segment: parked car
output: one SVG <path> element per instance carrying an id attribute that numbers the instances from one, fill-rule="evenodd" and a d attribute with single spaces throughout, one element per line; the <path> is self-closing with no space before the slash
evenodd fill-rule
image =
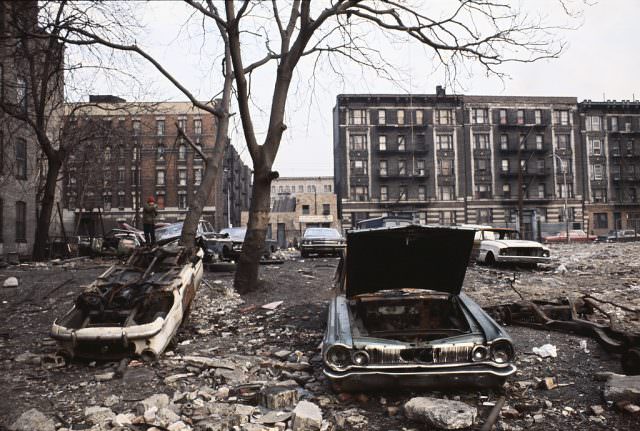
<path id="1" fill-rule="evenodd" d="M 513 343 L 506 331 L 485 313 L 481 307 L 461 291 L 474 237 L 474 229 L 412 225 L 387 229 L 355 230 L 348 232 L 346 252 L 338 267 L 335 296 L 330 303 L 326 331 L 322 343 L 323 372 L 337 391 L 360 391 L 368 389 L 408 387 L 498 387 L 515 372 Z"/>
<path id="2" fill-rule="evenodd" d="M 480 241 L 478 254 L 476 258 L 477 262 L 492 265 L 503 263 L 509 263 L 522 264 L 534 266 L 540 263 L 547 263 L 551 260 L 549 248 L 535 241 L 521 240 L 518 231 L 514 229 L 504 228 L 483 228 L 475 232 L 475 239 Z"/>
<path id="3" fill-rule="evenodd" d="M 639 237 L 635 230 L 631 229 L 627 229 L 623 230 L 610 230 L 606 238 L 606 242 L 621 242 L 634 241 L 639 239 Z"/>
<path id="4" fill-rule="evenodd" d="M 216 233 L 212 225 L 207 220 L 200 220 L 196 232 L 196 242 L 204 250 L 204 261 L 209 262 L 216 261 L 222 258 L 225 247 L 231 247 L 232 242 L 227 236 Z M 160 245 L 166 244 L 179 239 L 182 233 L 183 222 L 178 222 L 155 229 L 156 243 Z"/>
<path id="5" fill-rule="evenodd" d="M 313 254 L 320 255 L 328 255 L 341 256 L 346 246 L 345 240 L 339 232 L 333 228 L 325 228 L 316 227 L 312 228 L 307 228 L 304 233 L 300 246 L 301 256 L 304 258 L 308 257 Z"/>
<path id="6" fill-rule="evenodd" d="M 231 240 L 231 244 L 225 245 L 222 254 L 223 259 L 228 260 L 237 260 L 241 253 L 247 230 L 247 227 L 231 227 L 229 228 L 225 228 L 220 231 L 220 234 L 226 236 Z M 263 253 L 263 258 L 269 258 L 278 248 L 277 241 L 270 238 L 266 238 Z"/>
<path id="7" fill-rule="evenodd" d="M 569 242 L 592 242 L 597 240 L 597 236 L 593 235 L 589 235 L 582 230 L 569 230 Z M 547 243 L 556 243 L 567 242 L 567 236 L 566 231 L 562 231 L 552 235 L 544 237 L 543 241 Z"/>

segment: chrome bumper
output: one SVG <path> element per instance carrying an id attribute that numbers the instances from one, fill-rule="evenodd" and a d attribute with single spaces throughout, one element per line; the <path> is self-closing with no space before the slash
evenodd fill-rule
<path id="1" fill-rule="evenodd" d="M 509 263 L 550 263 L 552 259 L 550 257 L 536 256 L 519 256 L 503 255 L 499 255 L 495 257 L 496 262 Z"/>

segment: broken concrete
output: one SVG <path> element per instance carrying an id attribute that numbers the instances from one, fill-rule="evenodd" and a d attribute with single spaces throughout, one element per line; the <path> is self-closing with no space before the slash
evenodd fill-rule
<path id="1" fill-rule="evenodd" d="M 320 430 L 322 423 L 322 413 L 320 408 L 313 403 L 306 401 L 300 401 L 293 410 L 291 427 L 293 431 L 311 431 Z"/>
<path id="2" fill-rule="evenodd" d="M 18 277 L 8 277 L 8 278 L 4 280 L 3 285 L 4 288 L 16 288 L 19 286 L 19 282 L 17 278 Z"/>
<path id="3" fill-rule="evenodd" d="M 43 414 L 43 413 L 36 409 L 31 409 L 20 415 L 20 416 L 9 428 L 10 431 L 55 431 L 55 426 L 54 421 Z"/>
<path id="4" fill-rule="evenodd" d="M 626 401 L 637 404 L 640 404 L 640 376 L 611 375 L 605 384 L 603 393 L 605 400 L 613 402 Z"/>
<path id="5" fill-rule="evenodd" d="M 477 415 L 477 409 L 463 402 L 427 397 L 416 397 L 408 401 L 404 406 L 405 414 L 408 418 L 417 422 L 435 427 L 440 429 L 453 430 L 467 428 L 472 426 Z"/>
<path id="6" fill-rule="evenodd" d="M 286 386 L 274 386 L 264 389 L 260 394 L 260 404 L 269 409 L 275 410 L 294 406 L 298 401 L 298 391 L 296 387 Z"/>

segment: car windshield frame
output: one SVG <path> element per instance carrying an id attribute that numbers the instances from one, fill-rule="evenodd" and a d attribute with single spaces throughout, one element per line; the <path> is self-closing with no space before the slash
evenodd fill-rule
<path id="1" fill-rule="evenodd" d="M 316 227 L 311 228 L 307 228 L 304 233 L 303 238 L 323 238 L 334 239 L 338 240 L 343 238 L 339 231 L 336 229 L 332 228 Z"/>

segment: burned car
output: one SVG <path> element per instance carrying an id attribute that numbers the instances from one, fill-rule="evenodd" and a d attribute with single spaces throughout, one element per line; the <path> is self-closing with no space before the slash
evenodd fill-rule
<path id="1" fill-rule="evenodd" d="M 232 247 L 232 241 L 225 235 L 216 233 L 212 225 L 207 220 L 200 220 L 197 227 L 196 234 L 196 244 L 204 250 L 204 260 L 206 263 L 213 262 L 220 260 L 224 253 L 224 249 Z M 155 229 L 156 241 L 160 245 L 169 243 L 179 239 L 182 233 L 183 222 L 178 222 Z"/>
<path id="2" fill-rule="evenodd" d="M 322 344 L 323 370 L 335 390 L 342 391 L 398 387 L 494 387 L 502 385 L 507 377 L 515 373 L 513 344 L 508 334 L 471 299 L 461 291 L 474 237 L 474 230 L 413 225 L 404 227 L 350 231 L 347 235 L 347 251 L 339 266 L 336 279 L 336 295 L 330 303 L 326 332 Z"/>
<path id="3" fill-rule="evenodd" d="M 69 358 L 112 359 L 130 356 L 139 356 L 147 360 L 154 360 L 166 349 L 186 315 L 202 278 L 203 270 L 202 249 L 192 256 L 184 248 L 173 244 L 151 249 L 141 248 L 136 250 L 125 265 L 113 265 L 86 288 L 76 299 L 73 308 L 52 324 L 51 335 L 58 343 L 61 355 Z"/>

